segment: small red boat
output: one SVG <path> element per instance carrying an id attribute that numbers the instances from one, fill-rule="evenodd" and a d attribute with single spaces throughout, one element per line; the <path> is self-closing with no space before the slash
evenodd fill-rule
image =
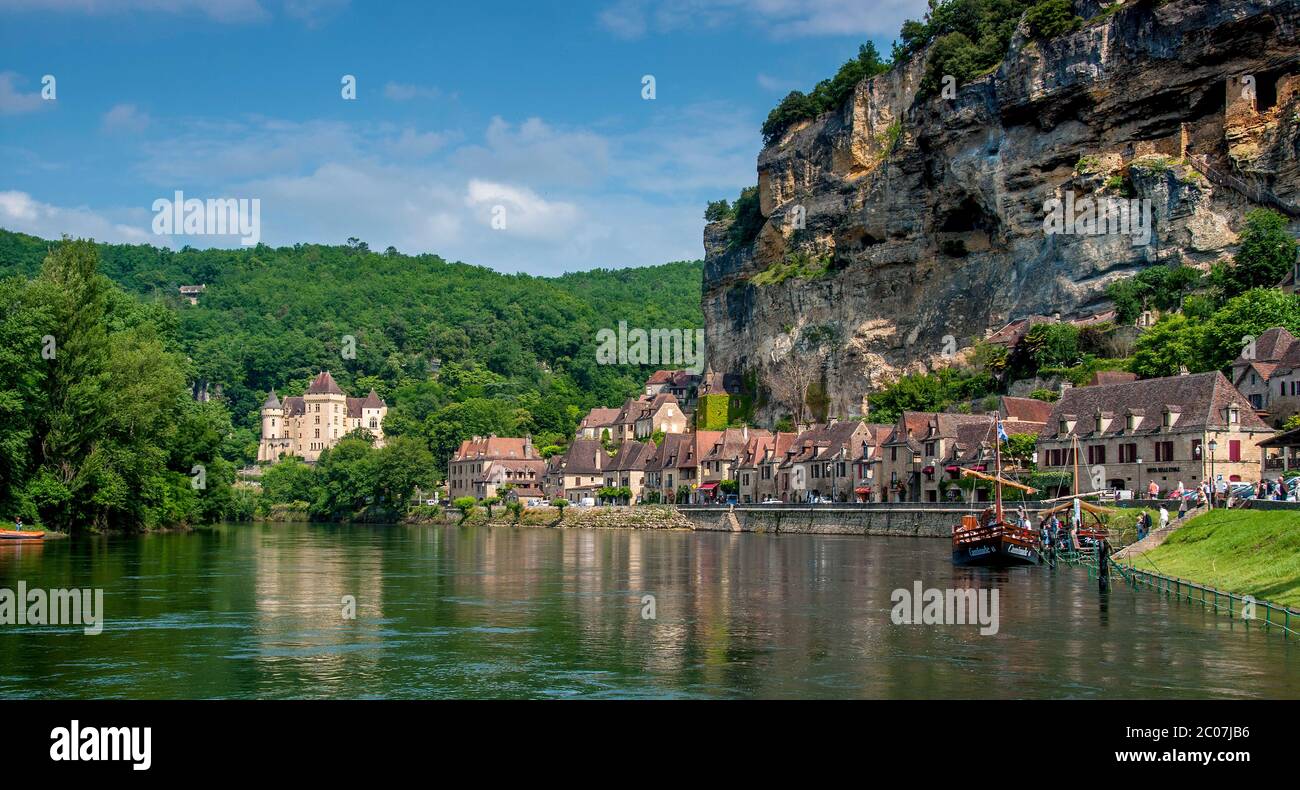
<path id="1" fill-rule="evenodd" d="M 0 530 L 0 540 L 19 540 L 24 541 L 43 540 L 45 533 L 43 530 L 38 531 L 18 530 Z"/>

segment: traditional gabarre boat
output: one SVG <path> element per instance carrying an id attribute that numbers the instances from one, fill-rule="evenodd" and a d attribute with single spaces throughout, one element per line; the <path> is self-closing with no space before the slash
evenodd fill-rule
<path id="1" fill-rule="evenodd" d="M 37 531 L 0 530 L 0 540 L 43 540 L 45 533 L 43 530 Z"/>
<path id="2" fill-rule="evenodd" d="M 1101 517 L 1109 511 L 1105 509 L 1092 505 L 1078 497 L 1074 497 L 1063 503 L 1044 511 L 1040 511 L 1039 516 L 1045 517 L 1072 510 L 1077 500 L 1080 511 L 1080 524 L 1074 531 L 1077 544 L 1074 548 L 1090 550 L 1109 538 L 1109 532 Z M 1092 522 L 1088 523 L 1085 513 L 1092 518 Z"/>
<path id="3" fill-rule="evenodd" d="M 1002 496 L 1002 486 L 1006 485 L 1036 494 L 1036 489 L 1001 478 L 1000 436 L 994 435 L 996 475 L 990 476 L 971 470 L 962 470 L 963 475 L 994 481 L 995 505 L 984 510 L 979 517 L 970 514 L 962 516 L 960 524 L 954 526 L 952 537 L 952 562 L 958 566 L 981 566 L 1002 567 L 1039 564 L 1041 560 L 1039 535 L 1034 529 L 1025 529 L 1005 518 Z"/>

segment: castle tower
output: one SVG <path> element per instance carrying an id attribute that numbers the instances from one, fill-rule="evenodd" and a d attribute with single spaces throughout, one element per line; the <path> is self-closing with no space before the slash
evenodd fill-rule
<path id="1" fill-rule="evenodd" d="M 261 408 L 262 423 L 261 428 L 261 440 L 258 453 L 258 461 L 275 461 L 287 450 L 289 441 L 284 419 L 284 409 L 273 388 Z"/>
<path id="2" fill-rule="evenodd" d="M 322 451 L 332 446 L 347 433 L 347 397 L 327 370 L 317 375 L 308 387 L 303 397 L 305 409 L 302 420 L 302 448 L 304 459 L 309 462 L 315 462 Z"/>
<path id="3" fill-rule="evenodd" d="M 370 432 L 375 438 L 375 447 L 382 447 L 384 443 L 384 436 L 382 428 L 382 424 L 387 411 L 386 403 L 378 396 L 376 391 L 372 388 L 361 405 L 361 417 L 360 426 Z"/>

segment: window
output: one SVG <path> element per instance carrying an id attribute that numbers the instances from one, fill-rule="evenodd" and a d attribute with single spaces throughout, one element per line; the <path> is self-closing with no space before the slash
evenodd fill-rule
<path id="1" fill-rule="evenodd" d="M 1135 416 L 1130 414 L 1126 416 L 1126 421 L 1125 425 L 1127 431 L 1134 431 L 1136 422 Z"/>
<path id="2" fill-rule="evenodd" d="M 891 461 L 897 461 L 897 447 L 891 447 Z"/>
<path id="3" fill-rule="evenodd" d="M 1173 442 L 1169 441 L 1155 443 L 1156 462 L 1167 462 L 1174 461 Z"/>
<path id="4" fill-rule="evenodd" d="M 1060 420 L 1058 426 L 1058 433 L 1064 434 L 1068 432 L 1067 424 L 1065 420 Z"/>
<path id="5" fill-rule="evenodd" d="M 1162 425 L 1167 428 L 1172 426 L 1173 422 L 1173 414 L 1167 410 L 1163 412 L 1162 419 Z"/>
<path id="6" fill-rule="evenodd" d="M 1136 453 L 1137 445 L 1133 442 L 1119 445 L 1119 463 L 1132 463 L 1136 462 Z"/>
<path id="7" fill-rule="evenodd" d="M 1106 463 L 1106 447 L 1103 445 L 1092 445 L 1087 448 L 1088 461 L 1089 465 Z"/>

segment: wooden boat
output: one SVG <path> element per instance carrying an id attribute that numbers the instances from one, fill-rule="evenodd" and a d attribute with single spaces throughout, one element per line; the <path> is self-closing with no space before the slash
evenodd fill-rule
<path id="1" fill-rule="evenodd" d="M 0 540 L 17 540 L 22 541 L 43 540 L 45 535 L 45 531 L 27 530 L 20 531 L 16 530 L 0 530 Z"/>
<path id="2" fill-rule="evenodd" d="M 994 482 L 995 497 L 993 506 L 985 509 L 978 517 L 972 514 L 963 515 L 960 524 L 954 526 L 952 536 L 952 562 L 958 566 L 1007 567 L 1021 565 L 1038 565 L 1041 559 L 1038 531 L 1023 528 L 1018 524 L 1006 518 L 1003 508 L 1002 487 L 1008 486 L 1036 494 L 1036 489 L 1001 477 L 1000 437 L 994 435 L 996 475 L 987 475 L 974 470 L 962 469 L 963 475 Z"/>

